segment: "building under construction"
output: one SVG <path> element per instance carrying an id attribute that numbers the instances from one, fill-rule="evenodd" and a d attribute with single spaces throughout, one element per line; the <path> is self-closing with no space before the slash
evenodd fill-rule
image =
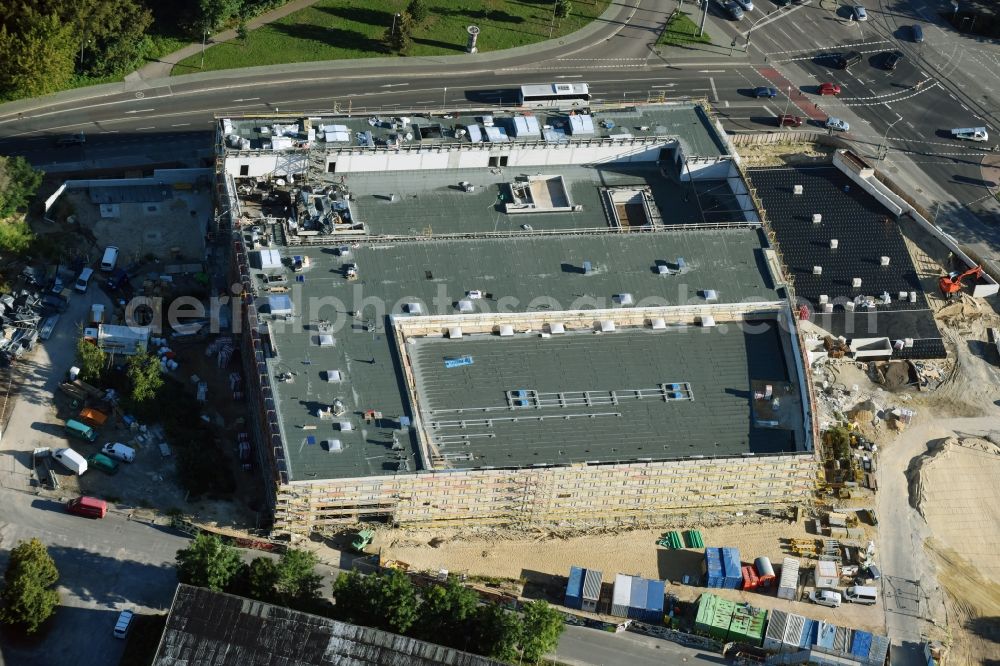
<path id="1" fill-rule="evenodd" d="M 232 280 L 242 286 L 241 335 L 254 442 L 271 497 L 276 531 L 305 534 L 359 521 L 377 520 L 398 524 L 556 524 L 646 521 L 677 512 L 732 510 L 800 501 L 813 489 L 815 427 L 803 370 L 803 353 L 783 282 L 781 262 L 725 137 L 701 107 L 689 104 L 656 104 L 596 112 L 485 112 L 360 117 L 219 119 L 219 192 L 234 222 Z"/>

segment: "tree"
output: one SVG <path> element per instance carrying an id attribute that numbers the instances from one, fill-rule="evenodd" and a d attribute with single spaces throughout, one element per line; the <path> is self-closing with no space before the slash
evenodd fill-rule
<path id="1" fill-rule="evenodd" d="M 518 648 L 524 632 L 524 625 L 520 615 L 493 604 L 486 604 L 478 608 L 471 634 L 472 651 L 506 662 L 513 662 L 518 661 L 520 656 Z"/>
<path id="2" fill-rule="evenodd" d="M 568 17 L 572 10 L 572 4 L 570 0 L 555 0 L 554 13 L 557 18 L 562 19 Z"/>
<path id="3" fill-rule="evenodd" d="M 315 554 L 310 551 L 290 548 L 283 553 L 276 567 L 277 575 L 275 585 L 280 596 L 290 605 L 298 606 L 303 604 L 307 605 L 320 597 L 319 592 L 322 582 L 322 576 L 313 571 L 317 562 Z"/>
<path id="4" fill-rule="evenodd" d="M 198 0 L 197 12 L 199 17 L 197 21 L 199 37 L 202 31 L 206 31 L 210 34 L 217 30 L 238 14 L 241 8 L 242 0 Z"/>
<path id="5" fill-rule="evenodd" d="M 11 552 L 4 578 L 5 585 L 0 597 L 2 604 L 0 611 L 0 618 L 4 623 L 23 627 L 30 634 L 36 632 L 42 623 L 52 615 L 59 603 L 59 592 L 52 588 L 60 576 L 54 562 L 43 544 L 37 539 L 20 542 Z"/>
<path id="6" fill-rule="evenodd" d="M 429 10 L 422 0 L 410 0 L 405 11 L 411 19 L 414 26 L 417 26 L 423 23 L 429 16 Z"/>
<path id="7" fill-rule="evenodd" d="M 132 400 L 136 403 L 142 403 L 155 397 L 157 393 L 163 385 L 163 378 L 161 374 L 158 358 L 144 352 L 133 355 L 128 361 L 128 374 L 132 387 Z"/>
<path id="8" fill-rule="evenodd" d="M 248 570 L 249 595 L 256 599 L 269 602 L 275 600 L 275 588 L 279 577 L 278 564 L 270 558 L 258 557 L 251 561 Z"/>
<path id="9" fill-rule="evenodd" d="M 176 557 L 178 565 L 178 578 L 181 582 L 218 591 L 223 590 L 240 570 L 241 560 L 239 552 L 231 546 L 222 542 L 218 536 L 205 533 L 200 533 L 187 548 L 178 551 Z"/>
<path id="10" fill-rule="evenodd" d="M 444 586 L 435 585 L 428 588 L 422 593 L 422 601 L 419 608 L 419 622 L 414 628 L 414 634 L 422 639 L 447 645 L 461 649 L 467 649 L 471 623 L 474 618 L 478 605 L 478 595 L 473 591 L 464 587 L 454 578 L 450 578 Z"/>
<path id="11" fill-rule="evenodd" d="M 523 609 L 523 634 L 521 639 L 522 653 L 524 660 L 533 663 L 538 661 L 547 654 L 555 650 L 560 636 L 565 628 L 562 614 L 543 600 L 536 600 L 527 604 Z"/>
<path id="12" fill-rule="evenodd" d="M 248 29 L 246 21 L 241 17 L 237 25 L 236 29 L 236 33 L 241 42 L 245 44 L 248 37 Z"/>
<path id="13" fill-rule="evenodd" d="M 80 370 L 79 378 L 86 382 L 95 382 L 99 380 L 107 364 L 107 354 L 95 344 L 87 340 L 81 336 L 77 342 L 76 357 Z"/>
<path id="14" fill-rule="evenodd" d="M 341 574 L 334 583 L 333 590 L 336 604 L 334 611 L 338 617 L 352 623 L 380 628 L 397 633 L 406 633 L 418 618 L 418 604 L 416 592 L 409 577 L 396 569 L 388 572 L 362 576 L 355 571 Z"/>
<path id="15" fill-rule="evenodd" d="M 17 212 L 22 212 L 26 210 L 29 202 L 36 193 L 44 175 L 42 171 L 34 169 L 27 160 L 22 157 L 10 157 L 0 156 L 0 219 L 7 218 Z"/>
<path id="16" fill-rule="evenodd" d="M 13 254 L 21 255 L 27 252 L 35 238 L 34 234 L 27 223 L 22 219 L 17 219 L 11 218 L 6 220 L 0 220 L 0 250 Z"/>
<path id="17" fill-rule="evenodd" d="M 60 19 L 57 14 L 43 14 L 24 2 L 16 11 L 5 17 L 0 29 L 0 96 L 11 99 L 38 96 L 65 88 L 73 76 L 76 42 L 73 38 L 73 28 Z"/>
<path id="18" fill-rule="evenodd" d="M 402 54 L 409 47 L 412 40 L 412 21 L 408 13 L 404 12 L 396 18 L 392 26 L 388 27 L 383 38 L 383 42 L 389 50 L 398 54 Z"/>

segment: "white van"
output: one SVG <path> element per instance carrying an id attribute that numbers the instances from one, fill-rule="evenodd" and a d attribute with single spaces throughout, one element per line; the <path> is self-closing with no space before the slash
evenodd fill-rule
<path id="1" fill-rule="evenodd" d="M 74 285 L 74 289 L 78 292 L 85 293 L 88 288 L 90 279 L 92 278 L 94 271 L 90 267 L 82 269 Z"/>
<path id="2" fill-rule="evenodd" d="M 101 452 L 105 455 L 123 462 L 132 463 L 135 458 L 135 451 L 133 448 L 121 443 L 107 443 L 102 447 Z"/>
<path id="3" fill-rule="evenodd" d="M 982 142 L 988 141 L 989 137 L 986 127 L 977 127 L 975 128 L 955 128 L 950 131 L 953 138 L 958 139 Z"/>
<path id="4" fill-rule="evenodd" d="M 80 454 L 69 448 L 56 449 L 51 456 L 61 463 L 68 469 L 79 476 L 85 473 L 88 468 L 87 460 Z"/>
<path id="5" fill-rule="evenodd" d="M 832 590 L 818 590 L 809 593 L 809 599 L 815 603 L 821 605 L 836 608 L 840 606 L 842 598 L 840 593 Z"/>
<path id="6" fill-rule="evenodd" d="M 100 266 L 101 270 L 105 272 L 110 272 L 115 268 L 118 257 L 119 251 L 116 246 L 108 246 L 105 251 Z"/>
<path id="7" fill-rule="evenodd" d="M 844 594 L 844 599 L 849 602 L 872 605 L 877 602 L 878 593 L 876 588 L 872 586 L 852 586 L 847 588 Z"/>

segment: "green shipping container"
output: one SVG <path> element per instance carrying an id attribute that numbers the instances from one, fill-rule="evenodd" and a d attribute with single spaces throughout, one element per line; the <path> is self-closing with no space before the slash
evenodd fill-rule
<path id="1" fill-rule="evenodd" d="M 767 610 L 752 608 L 745 605 L 737 605 L 734 610 L 728 634 L 728 640 L 742 642 L 756 646 L 761 646 L 766 626 Z"/>
<path id="2" fill-rule="evenodd" d="M 736 607 L 733 602 L 705 592 L 700 598 L 695 621 L 695 626 L 697 630 L 719 640 L 726 640 Z"/>

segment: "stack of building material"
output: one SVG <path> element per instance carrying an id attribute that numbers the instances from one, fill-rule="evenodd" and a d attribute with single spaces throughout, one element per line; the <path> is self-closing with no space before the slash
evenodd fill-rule
<path id="1" fill-rule="evenodd" d="M 759 579 L 759 587 L 764 588 L 770 587 L 776 579 L 774 569 L 768 557 L 762 556 L 755 559 L 754 563 L 754 567 Z"/>
<path id="2" fill-rule="evenodd" d="M 742 589 L 747 590 L 752 590 L 757 588 L 760 583 L 759 577 L 753 565 L 742 566 Z"/>
<path id="3" fill-rule="evenodd" d="M 572 566 L 570 572 L 564 598 L 564 605 L 568 608 L 580 610 L 582 607 L 582 596 L 584 580 L 584 569 L 576 566 Z"/>
<path id="4" fill-rule="evenodd" d="M 783 561 L 777 594 L 777 597 L 786 599 L 795 600 L 797 596 L 799 573 L 799 561 L 794 558 L 786 557 Z"/>
<path id="5" fill-rule="evenodd" d="M 689 530 L 685 532 L 685 539 L 687 547 L 692 548 L 704 548 L 704 542 L 701 534 L 699 530 Z"/>
<path id="6" fill-rule="evenodd" d="M 614 586 L 611 614 L 620 617 L 626 617 L 649 623 L 661 623 L 663 618 L 665 583 L 659 580 L 651 580 L 617 573 Z"/>
<path id="7" fill-rule="evenodd" d="M 683 543 L 679 531 L 670 531 L 663 534 L 657 542 L 657 545 L 673 549 L 679 549 L 683 547 Z"/>

